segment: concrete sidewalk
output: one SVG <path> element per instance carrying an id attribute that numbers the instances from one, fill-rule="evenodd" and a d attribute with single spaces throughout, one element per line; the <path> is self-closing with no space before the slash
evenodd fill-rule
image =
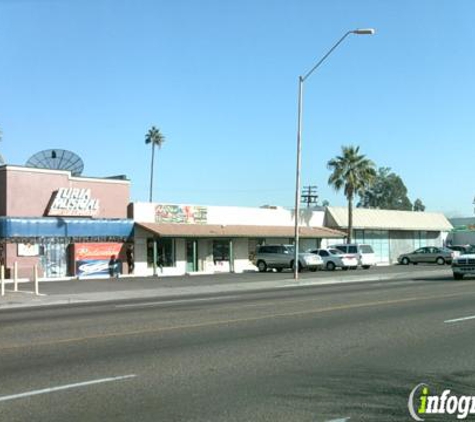
<path id="1" fill-rule="evenodd" d="M 262 274 L 235 274 L 171 277 L 153 277 L 143 278 L 126 276 L 116 279 L 74 280 L 55 282 L 40 282 L 39 288 L 40 296 L 35 296 L 33 283 L 20 283 L 18 292 L 13 292 L 13 284 L 5 284 L 6 295 L 0 298 L 0 310 L 7 309 L 54 305 L 59 305 L 141 299 L 163 299 L 237 292 L 288 288 L 293 287 L 333 285 L 344 283 L 369 282 L 388 280 L 398 280 L 412 278 L 449 280 L 452 276 L 450 268 L 427 267 L 401 271 L 393 270 L 389 272 L 380 271 L 330 272 L 308 273 L 302 274 L 298 281 L 293 280 L 291 273 L 283 274 L 272 273 Z"/>

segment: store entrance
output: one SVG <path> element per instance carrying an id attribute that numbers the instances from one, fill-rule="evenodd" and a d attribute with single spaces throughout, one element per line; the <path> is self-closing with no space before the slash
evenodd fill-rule
<path id="1" fill-rule="evenodd" d="M 186 271 L 189 272 L 195 272 L 199 270 L 198 265 L 198 244 L 197 240 L 192 239 L 190 240 L 186 240 Z"/>
<path id="2" fill-rule="evenodd" d="M 43 245 L 43 254 L 41 260 L 42 265 L 44 270 L 44 276 L 48 278 L 59 278 L 64 277 L 68 275 L 67 254 L 67 249 L 68 245 L 65 243 L 49 243 Z"/>

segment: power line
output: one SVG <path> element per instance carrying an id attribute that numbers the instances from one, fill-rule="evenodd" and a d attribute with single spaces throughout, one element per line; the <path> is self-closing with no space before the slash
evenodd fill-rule
<path id="1" fill-rule="evenodd" d="M 311 204 L 317 204 L 318 202 L 317 186 L 313 185 L 314 186 L 304 186 L 302 190 L 301 199 L 301 203 L 307 204 L 307 208 L 309 208 Z"/>

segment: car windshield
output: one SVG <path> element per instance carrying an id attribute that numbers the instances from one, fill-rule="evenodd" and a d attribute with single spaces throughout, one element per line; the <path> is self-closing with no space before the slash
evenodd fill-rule
<path id="1" fill-rule="evenodd" d="M 343 254 L 342 251 L 335 249 L 329 249 L 328 252 L 334 255 L 341 255 Z"/>

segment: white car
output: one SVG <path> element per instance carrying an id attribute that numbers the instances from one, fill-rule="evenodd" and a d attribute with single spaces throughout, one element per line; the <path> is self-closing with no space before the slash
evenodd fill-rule
<path id="1" fill-rule="evenodd" d="M 372 266 L 376 266 L 377 260 L 374 251 L 371 245 L 365 244 L 337 244 L 329 247 L 330 248 L 339 250 L 345 254 L 354 254 L 358 260 L 358 264 L 364 269 L 368 269 Z"/>
<path id="2" fill-rule="evenodd" d="M 349 268 L 356 269 L 358 265 L 358 259 L 356 254 L 343 254 L 340 250 L 331 248 L 329 249 L 322 249 L 312 250 L 311 253 L 315 254 L 321 257 L 323 261 L 323 267 L 327 270 L 332 271 L 336 269 L 336 268 L 349 269 Z"/>
<path id="3" fill-rule="evenodd" d="M 457 256 L 452 259 L 452 265 L 453 276 L 455 280 L 462 280 L 464 275 L 471 275 L 475 276 L 475 253 L 471 253 L 469 254 L 465 254 Z"/>

